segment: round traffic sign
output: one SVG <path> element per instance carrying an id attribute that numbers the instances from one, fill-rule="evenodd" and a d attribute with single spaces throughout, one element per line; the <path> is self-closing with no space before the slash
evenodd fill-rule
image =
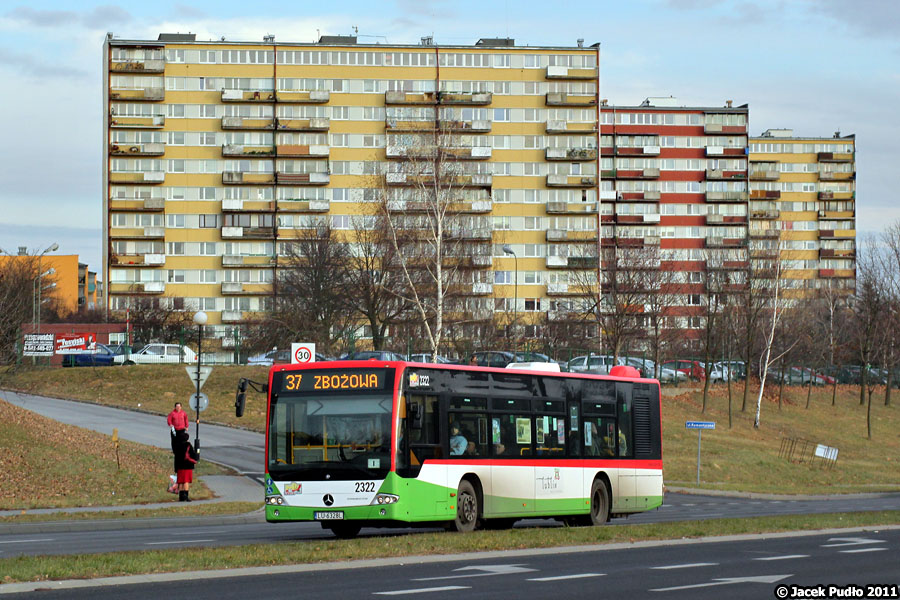
<path id="1" fill-rule="evenodd" d="M 189 401 L 189 405 L 191 409 L 195 411 L 200 412 L 204 411 L 208 407 L 209 401 L 208 396 L 204 393 L 201 392 L 199 395 L 199 407 L 198 404 L 198 394 L 195 393 L 190 396 Z"/>
<path id="2" fill-rule="evenodd" d="M 300 347 L 295 350 L 294 356 L 296 363 L 303 363 L 312 362 L 313 354 L 309 348 L 304 347 Z"/>

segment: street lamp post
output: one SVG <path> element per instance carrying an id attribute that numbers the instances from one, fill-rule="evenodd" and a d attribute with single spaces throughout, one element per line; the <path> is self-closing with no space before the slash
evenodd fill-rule
<path id="1" fill-rule="evenodd" d="M 40 253 L 38 257 L 37 297 L 36 318 L 37 333 L 40 333 L 41 311 L 41 298 L 42 286 L 40 281 L 42 277 L 55 273 L 55 269 L 51 268 L 45 273 L 42 272 L 42 259 L 45 254 L 56 251 L 59 247 L 57 243 L 53 243 Z"/>
<path id="2" fill-rule="evenodd" d="M 517 339 L 516 335 L 517 319 L 518 291 L 518 278 L 517 255 L 510 245 L 506 244 L 501 248 L 505 254 L 511 254 L 514 258 L 515 280 L 514 291 L 514 315 L 513 328 L 514 358 L 515 363 L 517 348 Z"/>
<path id="3" fill-rule="evenodd" d="M 195 450 L 199 451 L 199 424 L 200 396 L 201 382 L 200 378 L 202 349 L 202 344 L 203 326 L 207 323 L 208 317 L 204 311 L 200 310 L 195 313 L 193 317 L 193 322 L 198 325 L 198 341 L 197 360 L 196 383 L 196 394 L 194 404 L 196 422 L 195 431 L 195 439 L 194 446 Z"/>

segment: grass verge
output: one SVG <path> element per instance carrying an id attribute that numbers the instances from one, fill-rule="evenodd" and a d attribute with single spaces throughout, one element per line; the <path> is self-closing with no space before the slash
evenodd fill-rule
<path id="1" fill-rule="evenodd" d="M 3 582 L 36 581 L 199 570 L 309 563 L 318 563 L 364 559 L 582 545 L 788 531 L 900 524 L 900 511 L 784 516 L 582 528 L 531 528 L 502 531 L 481 531 L 464 535 L 435 533 L 377 536 L 353 540 L 328 539 L 299 542 L 208 548 L 184 548 L 167 550 L 122 552 L 68 556 L 25 556 L 0 560 Z"/>
<path id="2" fill-rule="evenodd" d="M 262 509 L 262 504 L 258 502 L 219 502 L 217 503 L 190 504 L 178 503 L 170 507 L 154 509 L 135 509 L 94 512 L 31 514 L 26 512 L 16 515 L 0 517 L 0 524 L 13 524 L 61 521 L 69 522 L 76 521 L 88 521 L 114 519 L 176 518 L 181 517 L 232 515 L 247 513 Z"/>

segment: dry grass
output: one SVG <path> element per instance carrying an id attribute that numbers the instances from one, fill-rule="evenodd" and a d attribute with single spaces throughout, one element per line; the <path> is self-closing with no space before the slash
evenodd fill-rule
<path id="1" fill-rule="evenodd" d="M 164 490 L 173 468 L 171 452 L 120 440 L 117 463 L 115 446 L 110 436 L 57 422 L 0 400 L 0 509 L 26 510 L 31 508 L 105 506 L 173 501 L 178 499 Z M 199 483 L 193 495 L 198 498 L 209 498 L 211 492 Z M 201 464 L 198 474 L 203 474 L 207 468 L 220 473 L 219 467 Z"/>

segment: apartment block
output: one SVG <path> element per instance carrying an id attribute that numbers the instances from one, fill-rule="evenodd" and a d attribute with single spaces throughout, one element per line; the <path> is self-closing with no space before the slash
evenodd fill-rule
<path id="1" fill-rule="evenodd" d="M 104 213 L 104 300 L 112 311 L 123 310 L 136 298 L 153 298 L 175 309 L 206 310 L 214 327 L 244 322 L 272 306 L 279 268 L 284 266 L 283 243 L 326 223 L 347 230 L 354 215 L 369 214 L 387 187 L 392 211 L 411 214 L 416 209 L 406 203 L 408 181 L 402 165 L 435 127 L 453 134 L 453 149 L 465 179 L 465 232 L 481 244 L 471 282 L 479 314 L 512 309 L 537 321 L 548 309 L 550 231 L 592 231 L 596 240 L 598 167 L 598 47 L 521 47 L 506 39 L 481 39 L 473 46 L 436 46 L 426 37 L 420 45 L 366 45 L 349 36 L 324 36 L 315 44 L 276 43 L 270 36 L 261 42 L 197 41 L 193 35 L 161 34 L 158 40 L 121 40 L 109 35 L 104 46 Z"/>
<path id="2" fill-rule="evenodd" d="M 797 297 L 812 295 L 816 289 L 831 288 L 851 293 L 855 290 L 856 247 L 855 206 L 855 136 L 836 133 L 831 138 L 795 137 L 791 129 L 770 129 L 750 140 L 750 242 L 755 254 L 762 256 L 776 252 L 781 260 L 784 279 L 790 295 Z"/>

